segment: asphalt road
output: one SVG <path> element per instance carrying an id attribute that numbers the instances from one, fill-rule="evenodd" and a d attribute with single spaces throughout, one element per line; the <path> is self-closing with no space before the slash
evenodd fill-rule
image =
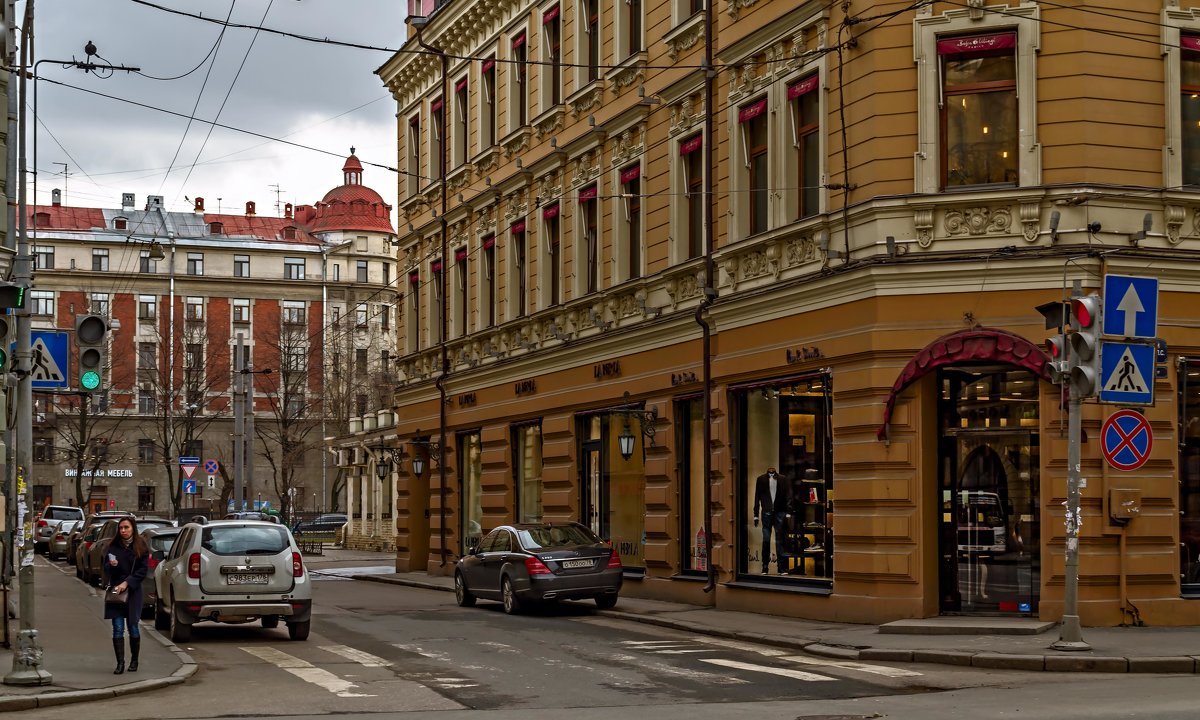
<path id="1" fill-rule="evenodd" d="M 411 720 L 550 718 L 626 720 L 631 716 L 668 720 L 722 718 L 855 720 L 862 718 L 1053 717 L 1057 718 L 1194 717 L 1193 697 L 1200 678 L 1055 676 L 1047 673 L 1002 673 L 937 666 L 845 662 L 795 654 L 760 645 L 737 643 L 598 616 L 590 603 L 566 604 L 543 614 L 506 616 L 497 604 L 484 601 L 471 610 L 456 607 L 449 593 L 349 580 L 323 574 L 315 584 L 314 630 L 308 642 L 290 642 L 284 629 L 265 630 L 257 625 L 197 625 L 187 649 L 201 669 L 185 686 L 87 705 L 88 720 L 137 718 L 296 717 L 401 717 Z M 1139 686 L 1160 679 L 1188 690 L 1158 690 L 1149 702 L 1165 703 L 1161 714 L 1111 714 L 1147 710 L 1146 701 L 1131 709 L 1111 700 L 1087 712 L 1087 699 L 1112 694 L 1119 683 Z M 50 720 L 80 717 L 80 707 L 40 709 L 36 716 Z M 1039 696 L 1062 709 L 1040 714 L 1048 705 L 1024 707 L 1028 699 Z M 1167 704 L 1178 695 L 1181 714 L 1174 715 Z"/>

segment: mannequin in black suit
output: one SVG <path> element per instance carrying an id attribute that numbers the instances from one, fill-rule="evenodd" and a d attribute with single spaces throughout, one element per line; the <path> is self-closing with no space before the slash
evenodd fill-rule
<path id="1" fill-rule="evenodd" d="M 770 466 L 767 472 L 757 477 L 753 505 L 754 525 L 758 526 L 761 518 L 762 526 L 762 572 L 767 574 L 770 558 L 771 538 L 774 534 L 776 560 L 779 573 L 784 574 L 786 570 L 783 546 L 786 518 L 790 513 L 792 505 L 792 490 L 790 481 L 777 473 L 776 467 Z"/>

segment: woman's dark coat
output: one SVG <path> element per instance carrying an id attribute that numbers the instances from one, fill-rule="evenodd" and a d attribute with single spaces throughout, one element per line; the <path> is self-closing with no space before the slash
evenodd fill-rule
<path id="1" fill-rule="evenodd" d="M 122 545 L 120 537 L 116 535 L 108 546 L 102 561 L 103 572 L 110 586 L 115 586 L 123 582 L 127 582 L 128 603 L 124 605 L 113 603 L 105 603 L 104 618 L 111 619 L 124 616 L 128 623 L 138 624 L 142 613 L 143 599 L 142 583 L 148 572 L 148 555 L 136 558 L 132 544 L 127 548 Z M 119 561 L 115 567 L 109 564 L 109 553 Z"/>

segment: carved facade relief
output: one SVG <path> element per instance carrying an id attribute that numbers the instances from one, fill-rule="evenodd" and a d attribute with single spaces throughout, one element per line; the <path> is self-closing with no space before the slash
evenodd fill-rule
<path id="1" fill-rule="evenodd" d="M 705 115 L 704 94 L 698 92 L 687 96 L 669 107 L 670 118 L 669 123 L 669 134 L 673 136 L 687 133 L 699 124 Z"/>
<path id="2" fill-rule="evenodd" d="M 1028 242 L 1033 242 L 1037 240 L 1040 231 L 1041 217 L 1041 205 L 1037 202 L 1030 202 L 1026 203 L 1021 203 L 1019 209 L 1023 235 L 1024 239 Z"/>
<path id="3" fill-rule="evenodd" d="M 946 211 L 944 222 L 945 229 L 950 236 L 959 236 L 963 235 L 976 236 L 991 234 L 1003 234 L 1008 232 L 1011 224 L 1011 214 L 1009 208 L 996 208 L 977 207 Z"/>
<path id="4" fill-rule="evenodd" d="M 641 156 L 644 151 L 646 126 L 643 122 L 626 129 L 617 136 L 613 145 L 611 164 L 616 166 L 625 164 Z"/>
<path id="5" fill-rule="evenodd" d="M 934 210 L 932 207 L 914 208 L 914 229 L 916 233 L 919 246 L 923 248 L 929 248 L 933 241 L 933 226 Z"/>

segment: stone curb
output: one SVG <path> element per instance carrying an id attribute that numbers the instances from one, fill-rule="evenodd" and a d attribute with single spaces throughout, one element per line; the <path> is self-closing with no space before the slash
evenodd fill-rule
<path id="1" fill-rule="evenodd" d="M 151 628 L 143 628 L 144 632 L 151 635 L 173 653 L 182 665 L 167 677 L 136 681 L 110 687 L 76 691 L 48 692 L 38 695 L 0 697 L 0 712 L 7 712 L 57 706 L 102 700 L 142 693 L 183 683 L 197 672 L 198 667 L 193 658 L 169 640 Z"/>
<path id="2" fill-rule="evenodd" d="M 968 667 L 1055 672 L 1149 673 L 1170 674 L 1200 674 L 1200 656 L 1129 657 L 1076 654 L 1036 655 L 1025 654 L 922 649 L 913 650 L 832 645 L 809 639 L 788 639 L 754 633 L 718 629 L 703 625 L 656 616 L 613 610 L 600 610 L 601 615 L 694 633 L 808 652 L 814 655 L 843 660 L 868 660 L 888 662 L 926 663 Z M 368 575 L 355 575 L 351 579 L 442 591 L 453 592 L 453 588 L 430 582 Z"/>

